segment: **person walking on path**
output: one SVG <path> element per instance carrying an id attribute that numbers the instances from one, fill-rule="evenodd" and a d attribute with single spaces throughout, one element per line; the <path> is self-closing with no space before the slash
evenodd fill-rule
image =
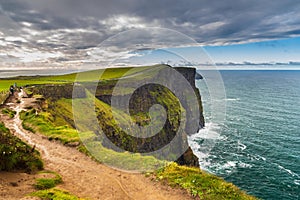
<path id="1" fill-rule="evenodd" d="M 14 89 L 13 85 L 11 85 L 9 91 L 10 89 L 10 94 L 13 95 L 14 93 Z"/>

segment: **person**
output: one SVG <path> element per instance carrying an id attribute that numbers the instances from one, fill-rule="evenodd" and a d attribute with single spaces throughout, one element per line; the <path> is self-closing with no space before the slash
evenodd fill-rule
<path id="1" fill-rule="evenodd" d="M 14 92 L 14 88 L 12 84 L 10 87 L 10 94 L 14 95 L 13 94 Z"/>
<path id="2" fill-rule="evenodd" d="M 28 98 L 28 97 L 27 93 L 23 90 L 23 87 L 20 87 L 21 94 L 22 98 Z"/>

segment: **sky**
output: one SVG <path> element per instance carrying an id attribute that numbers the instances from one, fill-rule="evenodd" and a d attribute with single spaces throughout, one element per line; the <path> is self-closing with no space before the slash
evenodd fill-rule
<path id="1" fill-rule="evenodd" d="M 176 66 L 183 65 L 195 66 L 216 64 L 220 68 L 238 67 L 243 69 L 252 66 L 259 66 L 283 68 L 299 68 L 300 56 L 300 2 L 293 0 L 242 0 L 238 1 L 232 0 L 217 1 L 203 0 L 188 0 L 184 1 L 162 0 L 84 0 L 0 0 L 0 70 L 47 69 L 53 69 L 66 70 L 99 68 L 105 66 L 116 66 L 143 65 L 159 63 L 168 63 Z"/>

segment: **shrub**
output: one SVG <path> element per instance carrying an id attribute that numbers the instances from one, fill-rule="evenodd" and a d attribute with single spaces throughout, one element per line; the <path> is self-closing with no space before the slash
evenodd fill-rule
<path id="1" fill-rule="evenodd" d="M 66 191 L 55 188 L 51 188 L 53 189 L 43 190 L 42 190 L 35 192 L 31 193 L 30 196 L 34 196 L 38 197 L 42 199 L 51 200 L 79 200 L 81 199 L 73 195 Z"/>
<path id="2" fill-rule="evenodd" d="M 12 135 L 8 129 L 3 125 L 5 124 L 0 123 L 0 170 L 10 171 L 13 170 L 20 169 L 28 171 L 34 171 L 38 170 L 43 169 L 43 163 L 40 157 L 40 154 L 36 150 L 20 140 L 20 139 Z"/>
<path id="3" fill-rule="evenodd" d="M 55 176 L 54 178 L 39 178 L 34 186 L 35 186 L 35 188 L 40 190 L 49 189 L 54 187 L 58 184 L 62 183 L 62 179 L 60 175 L 54 172 L 48 171 L 43 172 L 41 173 L 46 173 L 51 174 Z"/>
<path id="4" fill-rule="evenodd" d="M 11 119 L 12 118 L 16 115 L 16 111 L 10 110 L 12 109 L 10 109 L 6 108 L 2 109 L 1 113 L 2 111 L 2 114 L 8 115 Z"/>

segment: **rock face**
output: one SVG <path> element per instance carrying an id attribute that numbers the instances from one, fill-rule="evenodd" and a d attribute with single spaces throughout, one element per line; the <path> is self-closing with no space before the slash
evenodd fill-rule
<path id="1" fill-rule="evenodd" d="M 197 156 L 196 157 L 191 148 L 192 147 L 188 147 L 188 148 L 184 154 L 179 157 L 176 161 L 178 164 L 183 165 L 199 167 L 199 160 Z"/>
<path id="2" fill-rule="evenodd" d="M 51 85 L 37 85 L 33 87 L 31 87 L 31 91 L 35 94 L 43 95 L 44 98 L 48 99 L 57 100 L 63 98 L 69 99 L 76 98 L 86 98 L 86 93 L 84 88 L 82 87 L 79 89 L 78 89 L 74 97 L 73 94 L 73 89 L 74 85 L 72 84 L 64 84 L 62 85 L 55 84 Z M 78 86 L 76 87 L 79 88 Z"/>
<path id="3" fill-rule="evenodd" d="M 114 93 L 114 101 L 119 105 L 123 104 L 130 97 L 129 106 L 130 115 L 136 123 L 141 126 L 148 125 L 151 121 L 148 114 L 149 108 L 155 104 L 158 104 L 163 106 L 167 113 L 167 118 L 163 128 L 155 135 L 150 138 L 136 138 L 126 134 L 123 130 L 117 131 L 113 131 L 113 127 L 108 127 L 104 124 L 103 130 L 110 130 L 104 133 L 116 146 L 127 151 L 145 153 L 155 151 L 169 144 L 174 138 L 176 134 L 180 135 L 178 141 L 175 141 L 175 145 L 169 150 L 176 154 L 178 151 L 185 152 L 175 161 L 182 165 L 199 166 L 198 158 L 193 153 L 187 142 L 187 135 L 195 134 L 200 128 L 204 127 L 204 121 L 201 98 L 199 91 L 195 85 L 196 70 L 193 68 L 174 68 L 187 79 L 192 87 L 196 95 L 199 107 L 198 111 L 200 114 L 197 119 L 193 118 L 191 108 L 188 107 L 186 101 L 179 102 L 178 98 L 166 87 L 156 84 L 147 84 L 135 90 L 130 87 L 134 87 L 134 83 L 141 79 L 137 77 L 127 79 L 128 87 L 123 88 L 123 92 L 118 93 Z M 116 81 L 110 81 L 112 82 L 99 83 L 96 97 L 107 104 L 111 105 L 111 93 L 117 83 Z M 184 124 L 184 130 L 179 130 L 181 115 L 183 111 L 187 118 L 187 122 L 197 123 L 197 125 L 193 127 L 188 124 Z M 160 77 L 164 80 L 169 80 L 166 84 L 168 86 L 175 84 L 181 85 L 175 80 L 170 80 L 169 77 Z M 165 158 L 165 155 L 156 155 L 160 158 Z M 155 76 L 163 76 L 159 72 Z M 181 110 L 181 105 L 185 109 Z M 156 133 L 150 133 L 151 136 Z M 99 116 L 99 121 L 102 119 Z"/>
<path id="4" fill-rule="evenodd" d="M 203 113 L 203 109 L 202 105 L 201 96 L 199 91 L 197 87 L 196 88 L 195 80 L 198 79 L 202 79 L 203 77 L 199 74 L 197 73 L 195 68 L 177 67 L 176 70 L 180 73 L 188 80 L 190 84 L 193 88 L 198 100 L 199 110 L 199 112 L 200 116 L 198 120 L 199 120 L 199 128 L 203 128 L 205 124 Z M 195 133 L 196 132 L 191 132 L 187 131 L 188 134 L 190 135 Z"/>

